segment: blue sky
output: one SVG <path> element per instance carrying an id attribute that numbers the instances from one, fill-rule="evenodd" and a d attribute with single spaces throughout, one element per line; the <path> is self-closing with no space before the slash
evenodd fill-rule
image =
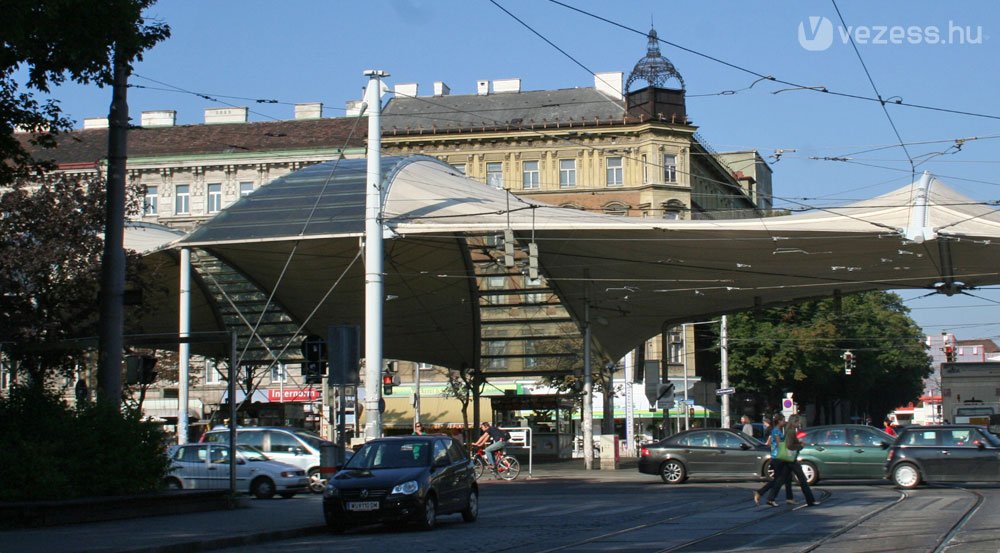
<path id="1" fill-rule="evenodd" d="M 781 197 L 812 205 L 838 205 L 887 192 L 911 182 L 907 154 L 956 190 L 986 203 L 1000 198 L 1000 113 L 996 64 L 1000 57 L 1000 5 L 985 2 L 951 3 L 924 0 L 873 2 L 838 0 L 845 27 L 831 1 L 606 1 L 562 0 L 569 5 L 645 32 L 652 22 L 664 40 L 763 75 L 798 84 L 871 98 L 876 95 L 846 35 L 851 34 L 882 98 L 900 97 L 906 103 L 988 115 L 980 117 L 888 104 L 887 109 L 908 150 L 904 152 L 879 103 L 839 97 L 767 81 L 758 82 L 755 75 L 665 44 L 661 48 L 687 81 L 688 113 L 703 135 L 717 150 L 758 149 L 766 159 L 779 148 L 786 152 L 773 164 L 776 204 L 788 205 Z M 430 94 L 433 81 L 445 81 L 455 95 L 474 93 L 476 80 L 520 77 L 525 90 L 593 86 L 591 71 L 629 71 L 646 50 L 644 37 L 544 0 L 495 0 L 577 60 L 585 69 L 536 36 L 489 0 L 229 1 L 163 0 L 148 13 L 172 26 L 173 37 L 147 53 L 130 82 L 149 88 L 131 88 L 128 101 L 134 119 L 143 110 L 177 109 L 179 124 L 201 123 L 204 108 L 225 106 L 195 95 L 161 90 L 179 88 L 252 109 L 251 120 L 291 119 L 294 102 L 324 102 L 326 116 L 342 115 L 345 101 L 361 97 L 364 68 L 388 70 L 390 84 L 419 82 L 421 94 Z M 928 333 L 953 332 L 960 338 L 1000 337 L 1000 290 L 973 291 L 986 299 L 936 296 L 918 299 L 920 292 L 903 292 L 914 318 Z M 54 93 L 73 119 L 106 116 L 111 94 L 105 89 L 70 85 Z M 954 139 L 977 137 L 954 152 Z M 256 103 L 242 98 L 279 100 L 279 104 Z M 824 161 L 815 157 L 850 157 L 849 161 Z M 888 148 L 863 154 L 847 155 L 883 146 Z"/>

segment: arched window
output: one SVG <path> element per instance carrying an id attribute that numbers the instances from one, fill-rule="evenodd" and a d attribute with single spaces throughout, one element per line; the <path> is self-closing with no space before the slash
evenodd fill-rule
<path id="1" fill-rule="evenodd" d="M 614 201 L 608 203 L 603 206 L 604 213 L 609 215 L 626 216 L 629 210 L 629 206 L 621 202 Z"/>
<path id="2" fill-rule="evenodd" d="M 673 220 L 679 220 L 684 218 L 682 214 L 687 209 L 684 203 L 674 198 L 663 203 L 664 215 L 664 219 Z"/>

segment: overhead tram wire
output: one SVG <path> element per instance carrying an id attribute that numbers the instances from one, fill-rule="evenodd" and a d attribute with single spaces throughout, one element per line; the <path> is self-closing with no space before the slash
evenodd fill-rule
<path id="1" fill-rule="evenodd" d="M 872 102 L 882 103 L 881 99 L 831 90 L 825 87 L 810 86 L 780 79 L 750 69 L 658 37 L 659 42 L 689 53 L 746 73 L 794 88 L 847 98 Z M 884 100 L 888 103 L 918 109 L 975 117 L 1000 120 L 1000 115 L 980 113 L 954 109 L 910 103 L 904 101 L 900 99 L 891 101 Z M 645 37 L 647 33 L 626 25 L 567 4 L 559 0 L 548 0 L 549 2 L 584 15 Z"/>
<path id="2" fill-rule="evenodd" d="M 785 156 L 797 159 L 804 159 L 834 161 L 847 161 L 865 165 L 857 161 L 841 159 L 848 156 L 898 147 L 900 144 L 889 144 L 838 156 L 804 158 L 793 156 Z M 567 138 L 558 136 L 520 125 L 513 125 L 493 119 L 494 124 L 513 127 L 519 130 L 533 132 L 543 137 L 559 139 L 581 147 L 598 150 L 592 146 L 575 142 Z M 188 90 L 160 81 L 139 75 L 137 76 L 172 88 L 163 90 L 193 95 L 202 98 L 234 107 L 239 107 L 218 100 L 210 94 Z M 830 195 L 813 198 L 794 198 L 772 195 L 773 199 L 794 203 L 800 207 L 796 209 L 780 208 L 795 211 L 804 211 L 822 208 L 804 203 L 812 199 L 828 198 Z M 974 140 L 984 140 L 999 139 L 1000 135 L 991 135 L 980 137 L 970 137 L 942 140 L 911 142 L 904 144 L 909 145 L 956 142 L 964 143 Z M 410 115 L 408 116 L 433 121 L 447 121 L 457 123 L 467 123 L 463 120 L 440 117 L 428 117 L 426 113 L 421 115 Z M 214 95 L 220 97 L 244 99 L 265 103 L 275 103 L 294 106 L 294 103 L 274 100 L 265 100 L 234 96 Z M 460 113 L 474 115 L 479 113 L 462 110 L 448 106 L 440 106 L 444 111 L 436 113 Z M 1000 185 L 1000 183 L 991 182 L 944 175 L 937 175 L 946 178 L 993 185 Z M 598 103 L 597 102 L 566 102 L 558 104 L 560 106 Z M 396 95 L 434 103 L 421 97 L 405 95 L 397 92 Z M 712 153 L 692 152 L 688 155 L 712 157 Z M 662 164 L 647 162 L 647 165 L 662 169 Z M 519 108 L 496 108 L 488 111 L 514 110 Z M 722 184 L 729 184 L 722 181 L 706 178 L 707 181 Z M 899 169 L 874 165 L 869 166 L 893 170 Z M 383 118 L 391 118 L 394 114 L 384 114 Z M 690 175 L 690 173 L 677 169 L 678 173 Z M 251 112 L 273 119 L 278 119 L 256 112 Z M 622 157 L 635 161 L 634 157 L 624 156 Z M 873 186 L 885 183 L 881 182 Z M 284 157 L 294 157 L 289 155 Z"/>
<path id="3" fill-rule="evenodd" d="M 880 104 L 881 108 L 887 119 L 901 147 L 909 162 L 914 183 L 916 182 L 916 166 L 912 156 L 907 148 L 903 139 L 895 123 L 886 106 L 886 100 L 884 100 L 859 50 L 852 34 L 849 33 L 849 39 L 855 53 Z M 848 28 L 845 20 L 836 1 L 837 0 L 831 0 L 832 3 L 843 27 Z M 912 196 L 912 184 L 911 186 L 911 200 Z"/>

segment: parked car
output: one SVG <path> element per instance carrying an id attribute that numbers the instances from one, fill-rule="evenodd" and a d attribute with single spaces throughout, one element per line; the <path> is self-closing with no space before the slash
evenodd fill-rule
<path id="1" fill-rule="evenodd" d="M 332 442 L 324 440 L 314 433 L 301 429 L 289 427 L 238 427 L 237 432 L 237 444 L 252 446 L 262 451 L 271 459 L 299 467 L 307 472 L 310 480 L 310 490 L 314 493 L 322 493 L 327 481 L 320 471 L 320 455 L 321 447 L 326 446 L 337 448 L 341 447 Z M 229 443 L 229 428 L 216 428 L 203 435 L 202 441 L 210 443 Z M 344 454 L 344 459 L 349 459 L 353 452 L 347 450 Z"/>
<path id="2" fill-rule="evenodd" d="M 641 446 L 638 467 L 639 473 L 659 475 L 667 484 L 683 483 L 688 477 L 738 479 L 758 479 L 765 476 L 770 458 L 769 448 L 759 441 L 738 431 L 725 429 L 705 429 L 681 432 L 658 442 Z"/>
<path id="3" fill-rule="evenodd" d="M 343 531 L 351 527 L 377 523 L 412 522 L 424 529 L 434 528 L 437 515 L 460 512 L 466 522 L 476 521 L 479 510 L 479 492 L 471 459 L 458 441 L 448 436 L 426 435 L 382 438 L 366 442 L 355 454 L 329 481 L 324 492 L 323 510 L 326 523 L 333 531 Z"/>
<path id="4" fill-rule="evenodd" d="M 904 488 L 913 488 L 924 482 L 1000 481 L 1000 439 L 981 426 L 973 425 L 945 425 L 941 426 L 910 426 L 903 431 L 890 448 L 885 466 L 885 476 L 898 486 Z"/>
<path id="5" fill-rule="evenodd" d="M 863 425 L 828 425 L 811 427 L 806 430 L 802 441 L 805 447 L 799 453 L 798 460 L 809 483 L 814 484 L 821 479 L 883 479 L 888 448 L 896 438 L 874 427 Z"/>
<path id="6" fill-rule="evenodd" d="M 200 443 L 172 446 L 167 453 L 171 461 L 170 475 L 164 480 L 168 489 L 228 489 L 230 484 L 229 447 L 219 444 Z M 250 446 L 241 445 L 237 447 L 236 491 L 252 494 L 258 498 L 268 499 L 277 494 L 286 499 L 308 489 L 309 481 L 305 471 L 297 467 L 271 460 L 260 451 Z"/>

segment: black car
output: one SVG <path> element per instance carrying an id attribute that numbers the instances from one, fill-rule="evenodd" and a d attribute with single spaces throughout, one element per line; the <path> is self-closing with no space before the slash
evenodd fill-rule
<path id="1" fill-rule="evenodd" d="M 689 477 L 740 479 L 756 479 L 764 477 L 770 460 L 770 449 L 757 440 L 738 431 L 723 429 L 706 429 L 681 432 L 656 443 L 641 446 L 638 467 L 639 473 L 660 475 L 665 483 L 673 484 L 682 483 Z"/>
<path id="2" fill-rule="evenodd" d="M 922 482 L 1000 481 L 1000 440 L 981 426 L 971 425 L 946 425 L 942 426 L 910 426 L 903 430 L 890 448 L 885 466 L 885 475 L 901 488 L 914 488 Z"/>
<path id="3" fill-rule="evenodd" d="M 459 442 L 448 436 L 427 435 L 382 438 L 367 442 L 354 455 L 328 482 L 324 492 L 323 508 L 326 525 L 336 532 L 353 527 L 376 523 L 411 522 L 424 529 L 433 529 L 437 515 L 460 512 L 465 522 L 474 522 L 478 516 L 478 489 L 472 462 Z"/>

